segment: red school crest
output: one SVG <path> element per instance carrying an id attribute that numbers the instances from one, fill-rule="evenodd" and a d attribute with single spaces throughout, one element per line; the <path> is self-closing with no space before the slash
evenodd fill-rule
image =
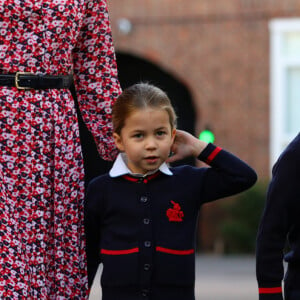
<path id="1" fill-rule="evenodd" d="M 166 213 L 167 217 L 168 217 L 170 222 L 182 222 L 183 220 L 184 214 L 179 204 L 173 201 L 170 202 L 173 204 L 173 207 L 168 209 Z"/>

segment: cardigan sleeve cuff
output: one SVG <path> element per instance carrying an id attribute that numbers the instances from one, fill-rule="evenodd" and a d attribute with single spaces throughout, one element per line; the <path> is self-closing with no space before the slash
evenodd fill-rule
<path id="1" fill-rule="evenodd" d="M 283 300 L 282 290 L 282 286 L 280 285 L 276 286 L 268 287 L 259 287 L 259 300 Z"/>
<path id="2" fill-rule="evenodd" d="M 210 165 L 218 154 L 222 149 L 223 148 L 218 147 L 211 143 L 209 143 L 199 155 L 197 158 L 202 161 Z"/>

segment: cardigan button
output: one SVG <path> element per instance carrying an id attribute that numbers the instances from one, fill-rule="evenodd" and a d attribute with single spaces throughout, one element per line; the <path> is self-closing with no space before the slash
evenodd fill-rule
<path id="1" fill-rule="evenodd" d="M 151 246 L 151 241 L 146 241 L 145 240 L 144 245 L 146 248 L 150 248 Z"/>
<path id="2" fill-rule="evenodd" d="M 143 221 L 144 224 L 147 225 L 150 223 L 150 219 L 148 218 L 144 218 Z"/>
<path id="3" fill-rule="evenodd" d="M 148 202 L 148 198 L 146 196 L 142 196 L 140 199 L 141 202 L 143 203 L 147 203 Z"/>
<path id="4" fill-rule="evenodd" d="M 149 271 L 150 269 L 150 264 L 144 264 L 144 269 L 145 271 Z"/>
<path id="5" fill-rule="evenodd" d="M 142 291 L 142 295 L 143 297 L 147 297 L 149 293 L 149 290 L 147 289 L 143 289 Z"/>

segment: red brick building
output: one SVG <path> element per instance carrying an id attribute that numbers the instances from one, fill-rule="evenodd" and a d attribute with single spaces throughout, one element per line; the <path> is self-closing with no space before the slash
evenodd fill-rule
<path id="1" fill-rule="evenodd" d="M 216 142 L 236 153 L 249 162 L 257 171 L 261 178 L 269 176 L 270 166 L 270 46 L 271 33 L 269 24 L 271 20 L 281 18 L 289 19 L 300 16 L 300 2 L 296 0 L 230 0 L 226 1 L 208 0 L 159 0 L 108 0 L 115 47 L 118 53 L 127 54 L 141 58 L 159 67 L 179 80 L 190 92 L 192 96 L 192 104 L 196 113 L 195 130 L 196 135 L 208 123 L 216 134 Z M 126 33 L 121 30 L 124 19 L 130 22 L 131 27 L 130 32 Z"/>
<path id="2" fill-rule="evenodd" d="M 171 98 L 178 96 L 175 102 L 182 127 L 197 134 L 208 125 L 216 135 L 216 143 L 238 155 L 256 169 L 260 180 L 269 179 L 270 167 L 286 143 L 299 131 L 300 123 L 296 108 L 300 112 L 300 81 L 300 29 L 298 17 L 300 18 L 300 0 L 294 0 L 188 0 L 108 0 L 110 17 L 113 31 L 114 44 L 117 51 L 121 85 L 127 85 L 140 79 L 153 81 L 166 88 Z"/>

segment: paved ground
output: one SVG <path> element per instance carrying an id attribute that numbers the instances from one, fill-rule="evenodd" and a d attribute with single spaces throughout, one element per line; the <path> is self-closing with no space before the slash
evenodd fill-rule
<path id="1" fill-rule="evenodd" d="M 195 288 L 196 296 L 196 300 L 258 300 L 257 292 L 257 288 L 255 276 L 255 259 L 251 256 L 210 256 L 202 255 L 197 257 L 196 264 L 196 284 Z M 94 282 L 89 300 L 101 300 L 101 290 L 99 285 L 101 269 L 100 267 Z"/>

